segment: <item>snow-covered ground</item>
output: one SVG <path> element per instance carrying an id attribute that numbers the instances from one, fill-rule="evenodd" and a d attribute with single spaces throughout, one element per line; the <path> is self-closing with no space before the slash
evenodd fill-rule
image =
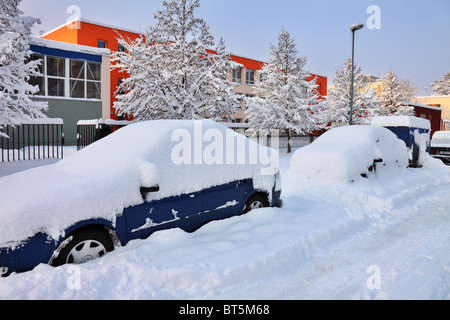
<path id="1" fill-rule="evenodd" d="M 0 279 L 0 299 L 256 299 L 450 299 L 450 168 L 428 160 L 421 169 L 389 169 L 353 183 L 294 177 L 288 174 L 290 157 L 282 151 L 280 164 L 283 182 L 283 208 L 269 208 L 257 210 L 245 215 L 211 223 L 191 234 L 175 229 L 156 233 L 146 240 L 137 240 L 108 254 L 101 259 L 77 266 L 68 265 L 56 268 L 41 264 L 33 271 Z M 31 166 L 44 165 L 55 160 L 0 164 L 0 177 Z M 70 156 L 70 150 L 64 154 Z"/>

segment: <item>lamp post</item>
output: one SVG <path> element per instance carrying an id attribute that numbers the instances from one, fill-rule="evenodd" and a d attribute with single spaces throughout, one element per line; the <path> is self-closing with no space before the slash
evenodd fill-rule
<path id="1" fill-rule="evenodd" d="M 351 90 L 350 109 L 350 120 L 349 122 L 350 126 L 353 125 L 353 107 L 354 87 L 354 53 L 355 33 L 356 31 L 361 29 L 364 28 L 364 24 L 355 24 L 351 25 L 350 30 L 352 33 L 352 66 L 351 85 Z"/>

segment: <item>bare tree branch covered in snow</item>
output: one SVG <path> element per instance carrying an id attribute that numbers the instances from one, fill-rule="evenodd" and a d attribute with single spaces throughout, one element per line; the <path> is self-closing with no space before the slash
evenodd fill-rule
<path id="1" fill-rule="evenodd" d="M 349 125 L 350 119 L 351 80 L 352 72 L 352 63 L 350 58 L 346 59 L 342 68 L 336 71 L 334 78 L 334 88 L 329 91 L 328 98 L 328 103 L 326 108 L 323 113 L 325 121 L 329 128 Z M 376 91 L 368 87 L 368 83 L 365 77 L 361 72 L 361 67 L 355 65 L 354 72 L 354 86 L 353 109 L 353 123 L 358 125 L 365 124 L 369 124 L 373 116 L 377 115 L 379 107 L 379 103 Z"/>
<path id="2" fill-rule="evenodd" d="M 395 115 L 414 115 L 414 108 L 407 105 L 407 103 L 415 101 L 414 95 L 417 93 L 417 89 L 407 80 L 400 80 L 393 71 L 389 70 L 382 81 L 380 97 L 380 115 L 386 116 Z"/>
<path id="3" fill-rule="evenodd" d="M 46 117 L 43 113 L 48 107 L 47 102 L 36 102 L 31 100 L 29 96 L 37 92 L 40 88 L 30 85 L 28 81 L 30 77 L 39 75 L 39 69 L 40 61 L 28 61 L 32 52 L 29 49 L 29 44 L 31 40 L 31 29 L 38 20 L 30 17 L 23 17 L 21 11 L 17 8 L 21 0 L 1 0 L 0 3 L 0 130 L 5 125 L 16 125 L 25 120 Z M 7 137 L 4 133 L 0 132 L 0 136 Z"/>
<path id="4" fill-rule="evenodd" d="M 299 57 L 294 40 L 287 31 L 283 28 L 278 37 L 278 43 L 276 47 L 271 44 L 271 55 L 269 63 L 264 66 L 260 73 L 261 80 L 255 84 L 255 96 L 246 99 L 247 110 L 246 112 L 250 127 L 250 132 L 254 134 L 266 135 L 276 129 L 285 132 L 288 137 L 288 153 L 291 152 L 290 140 L 293 134 L 306 134 L 311 133 L 318 128 L 319 119 L 317 111 L 321 103 L 317 89 L 318 85 L 313 81 L 306 80 L 311 76 L 304 69 L 306 62 L 306 57 Z"/>
<path id="5" fill-rule="evenodd" d="M 213 51 L 208 49 L 215 47 L 215 40 L 204 20 L 196 17 L 194 13 L 199 6 L 199 0 L 172 0 L 163 2 L 165 9 L 155 13 L 156 25 L 149 27 L 145 35 L 133 41 L 122 38 L 118 41 L 126 48 L 125 52 L 115 52 L 112 57 L 113 68 L 120 69 L 129 75 L 120 85 L 119 90 L 126 93 L 117 96 L 117 101 L 114 105 L 118 115 L 132 115 L 138 120 L 163 119 L 197 119 L 205 117 L 210 117 L 214 119 L 222 119 L 234 113 L 239 104 L 239 98 L 230 82 L 226 79 L 228 71 L 237 65 L 226 52 L 224 41 L 221 39 Z"/>
<path id="6" fill-rule="evenodd" d="M 440 80 L 435 81 L 430 85 L 433 89 L 433 91 L 440 95 L 450 95 L 450 72 L 446 73 L 448 74 L 444 74 Z"/>

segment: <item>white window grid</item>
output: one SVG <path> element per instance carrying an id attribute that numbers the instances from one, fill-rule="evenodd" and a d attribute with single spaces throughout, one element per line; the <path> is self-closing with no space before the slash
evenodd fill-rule
<path id="1" fill-rule="evenodd" d="M 101 100 L 101 80 L 88 80 L 88 65 L 88 61 L 66 58 L 65 58 L 65 68 L 64 77 L 48 75 L 47 68 L 47 55 L 36 54 L 42 58 L 42 68 L 43 72 L 41 76 L 45 78 L 44 85 L 44 97 L 62 97 L 74 99 L 87 99 L 88 93 L 88 83 L 94 83 L 99 88 L 100 98 L 94 100 Z M 55 79 L 64 80 L 64 96 L 49 96 L 48 79 Z M 84 62 L 83 70 L 84 74 L 82 79 L 70 77 L 70 72 L 71 60 L 80 61 Z M 71 98 L 71 81 L 84 81 L 84 98 Z M 60 58 L 59 56 L 54 58 Z"/>

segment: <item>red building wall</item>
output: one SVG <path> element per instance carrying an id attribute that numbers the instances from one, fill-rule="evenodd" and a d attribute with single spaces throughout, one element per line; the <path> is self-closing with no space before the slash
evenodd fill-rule
<path id="1" fill-rule="evenodd" d="M 441 123 L 442 109 L 434 107 L 430 107 L 423 105 L 415 104 L 411 104 L 414 108 L 415 112 L 415 116 L 418 117 L 424 118 L 429 120 L 431 124 L 431 138 L 436 131 L 440 131 L 441 127 Z"/>

